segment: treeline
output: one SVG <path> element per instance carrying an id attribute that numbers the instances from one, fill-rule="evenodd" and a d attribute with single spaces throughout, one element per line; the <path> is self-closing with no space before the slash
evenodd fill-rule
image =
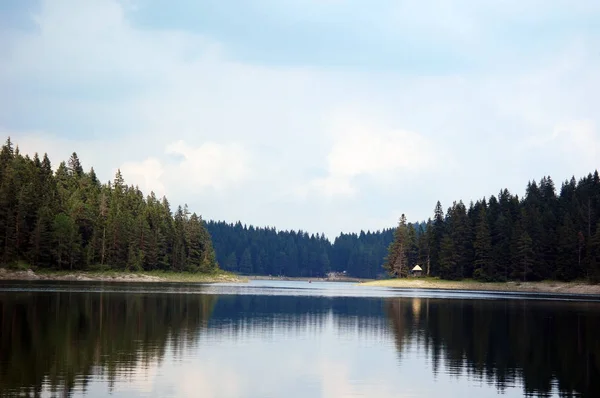
<path id="1" fill-rule="evenodd" d="M 563 183 L 558 196 L 551 177 L 543 177 L 538 184 L 534 180 L 528 184 L 524 198 L 520 199 L 505 189 L 495 196 L 472 203 L 468 209 L 462 201 L 454 202 L 445 215 L 439 200 L 436 206 L 433 220 L 429 219 L 420 239 L 418 234 L 414 234 L 403 215 L 394 233 L 394 240 L 389 248 L 384 267 L 392 276 L 405 277 L 415 264 L 422 264 L 426 274 L 447 279 L 473 278 L 484 281 L 522 280 L 527 281 L 550 279 L 563 280 L 586 279 L 592 281 L 600 281 L 600 179 L 597 171 L 577 181 L 573 178 Z"/>
<path id="2" fill-rule="evenodd" d="M 218 269 L 210 236 L 201 217 L 179 206 L 173 215 L 167 198 L 157 199 L 153 192 L 147 197 L 136 187 L 126 185 L 119 170 L 112 182 L 101 184 L 93 169 L 86 173 L 75 152 L 67 162 L 62 161 L 54 173 L 47 155 L 40 159 L 36 153 L 33 158 L 21 154 L 8 138 L 0 153 L 0 263 L 10 266 L 22 263 L 38 267 L 60 269 L 89 269 L 97 266 L 121 270 L 162 270 L 206 272 Z"/>
<path id="3" fill-rule="evenodd" d="M 311 234 L 301 231 L 278 231 L 274 228 L 260 228 L 243 225 L 239 222 L 234 224 L 210 221 L 206 224 L 212 238 L 219 264 L 223 269 L 244 274 L 265 275 L 281 275 L 295 277 L 314 277 L 323 276 L 332 271 L 339 272 L 346 271 L 348 275 L 366 278 L 374 278 L 383 272 L 381 265 L 388 246 L 393 237 L 393 229 L 374 232 L 362 232 L 358 234 L 342 234 L 336 238 L 333 244 L 322 234 Z"/>

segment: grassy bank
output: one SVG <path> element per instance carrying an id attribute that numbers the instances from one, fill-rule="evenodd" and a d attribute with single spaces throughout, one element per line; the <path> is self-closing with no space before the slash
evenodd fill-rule
<path id="1" fill-rule="evenodd" d="M 551 281 L 529 282 L 503 282 L 489 283 L 472 280 L 450 281 L 437 278 L 405 278 L 401 279 L 392 279 L 371 281 L 362 283 L 361 286 L 377 286 L 381 287 L 431 289 L 463 290 L 486 291 L 515 292 L 528 292 L 558 294 L 573 294 L 600 295 L 600 285 L 592 284 L 583 281 L 569 282 Z"/>
<path id="2" fill-rule="evenodd" d="M 0 280 L 45 280 L 68 281 L 96 281 L 119 282 L 191 282 L 201 283 L 246 282 L 247 279 L 225 271 L 219 271 L 211 273 L 199 273 L 160 271 L 131 272 L 112 270 L 73 271 L 40 269 L 36 270 L 28 269 L 12 269 L 0 268 Z"/>

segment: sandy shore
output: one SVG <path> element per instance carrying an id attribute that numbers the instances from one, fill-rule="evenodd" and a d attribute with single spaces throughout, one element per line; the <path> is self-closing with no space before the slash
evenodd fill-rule
<path id="1" fill-rule="evenodd" d="M 246 280 L 231 274 L 226 273 L 206 274 L 177 273 L 173 272 L 123 272 L 113 271 L 91 272 L 76 271 L 72 272 L 56 271 L 49 271 L 35 272 L 32 270 L 22 271 L 18 271 L 0 268 L 0 280 L 20 280 L 25 281 L 29 280 L 68 281 L 95 281 L 118 282 L 191 282 L 212 283 L 235 282 L 245 282 Z"/>
<path id="2" fill-rule="evenodd" d="M 412 278 L 410 279 L 394 279 L 371 281 L 362 283 L 363 286 L 372 286 L 402 288 L 436 289 L 459 290 L 490 291 L 513 292 L 529 292 L 555 294 L 596 295 L 600 295 L 600 284 L 596 285 L 579 282 L 565 282 L 553 281 L 531 282 L 514 282 L 488 283 L 474 281 L 470 280 L 464 281 L 448 281 L 431 278 Z"/>

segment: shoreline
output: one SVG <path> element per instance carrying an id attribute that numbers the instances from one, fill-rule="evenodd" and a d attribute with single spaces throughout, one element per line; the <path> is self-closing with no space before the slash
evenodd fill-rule
<path id="1" fill-rule="evenodd" d="M 362 283 L 368 281 L 372 281 L 371 279 L 367 279 L 348 277 L 338 277 L 334 278 L 320 277 L 296 277 L 278 276 L 274 276 L 266 275 L 268 276 L 258 275 L 246 275 L 248 276 L 243 276 L 249 280 L 264 280 L 287 281 L 301 281 L 306 282 L 310 281 L 315 282 L 353 282 Z"/>
<path id="2" fill-rule="evenodd" d="M 0 281 L 4 280 L 21 281 L 86 281 L 109 282 L 167 282 L 210 283 L 234 283 L 247 282 L 247 278 L 240 277 L 234 274 L 222 272 L 207 274 L 197 273 L 197 274 L 182 272 L 145 271 L 140 272 L 118 271 L 114 270 L 102 271 L 69 271 L 39 270 L 36 272 L 30 269 L 26 270 L 16 270 L 0 268 Z"/>
<path id="3" fill-rule="evenodd" d="M 334 282 L 354 282 L 357 286 L 370 287 L 380 287 L 406 289 L 449 290 L 513 293 L 534 293 L 563 295 L 600 296 L 600 284 L 591 284 L 581 281 L 570 282 L 552 281 L 522 282 L 513 281 L 505 282 L 481 282 L 473 280 L 450 281 L 437 278 L 412 278 L 376 280 L 346 277 L 335 278 L 319 277 L 314 278 L 304 277 L 264 276 L 241 276 L 224 271 L 208 274 L 180 272 L 158 271 L 135 272 L 111 270 L 101 271 L 36 270 L 16 270 L 4 268 L 0 268 L 0 281 L 6 280 L 17 281 L 62 281 L 117 282 L 133 283 L 138 282 L 153 283 L 164 282 L 193 283 L 246 283 L 251 280 Z"/>
<path id="4" fill-rule="evenodd" d="M 368 281 L 360 284 L 362 286 L 367 286 L 397 288 L 416 289 L 449 290 L 458 290 L 492 292 L 515 293 L 534 293 L 600 296 L 600 284 L 591 284 L 584 282 L 539 281 L 537 282 L 519 282 L 515 281 L 503 282 L 480 282 L 472 280 L 454 281 L 441 280 L 436 278 L 409 278 L 407 279 L 392 279 Z"/>

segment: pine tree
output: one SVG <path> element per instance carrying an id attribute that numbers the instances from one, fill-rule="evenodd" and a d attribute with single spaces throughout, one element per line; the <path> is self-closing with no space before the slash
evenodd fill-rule
<path id="1" fill-rule="evenodd" d="M 67 168 L 69 175 L 73 176 L 74 177 L 82 177 L 84 173 L 84 171 L 79 159 L 76 153 L 74 152 L 73 152 L 68 162 L 68 168 Z"/>
<path id="2" fill-rule="evenodd" d="M 75 152 L 67 162 L 60 162 L 55 174 L 46 153 L 42 159 L 36 154 L 32 157 L 21 155 L 9 139 L 0 151 L 0 260 L 3 265 L 11 265 L 18 261 L 25 261 L 37 267 L 51 267 L 65 269 L 86 269 L 98 263 L 109 268 L 127 270 L 156 269 L 189 270 L 211 272 L 218 268 L 211 239 L 201 219 L 196 216 L 189 217 L 189 209 L 182 210 L 183 221 L 175 219 L 165 198 L 160 202 L 154 198 L 146 201 L 139 188 L 126 185 L 122 173 L 118 170 L 113 181 L 103 185 L 98 180 L 93 168 L 86 175 Z"/>
<path id="3" fill-rule="evenodd" d="M 442 239 L 441 245 L 440 258 L 440 277 L 444 279 L 457 279 L 457 274 L 456 272 L 457 268 L 457 257 L 456 248 L 452 239 L 450 235 L 446 234 Z"/>
<path id="4" fill-rule="evenodd" d="M 576 231 L 570 215 L 565 214 L 562 224 L 558 230 L 558 254 L 554 277 L 563 280 L 572 280 L 579 274 L 578 251 L 578 235 Z"/>
<path id="5" fill-rule="evenodd" d="M 434 213 L 433 225 L 432 225 L 429 245 L 430 249 L 430 267 L 427 271 L 427 275 L 435 276 L 439 274 L 441 242 L 445 231 L 443 210 L 440 202 L 438 201 L 435 208 Z"/>
<path id="6" fill-rule="evenodd" d="M 408 275 L 408 264 L 407 260 L 408 242 L 408 230 L 406 222 L 406 218 L 404 214 L 402 214 L 397 228 L 394 234 L 394 241 L 390 246 L 384 267 L 388 272 L 391 275 L 398 277 L 404 277 Z"/>
<path id="7" fill-rule="evenodd" d="M 52 258 L 53 241 L 52 226 L 53 217 L 50 208 L 46 207 L 41 207 L 37 213 L 37 217 L 34 229 L 31 234 L 30 241 L 32 247 L 29 259 L 32 265 L 48 267 L 53 263 Z"/>
<path id="8" fill-rule="evenodd" d="M 54 217 L 53 226 L 55 255 L 58 267 L 62 269 L 66 268 L 73 269 L 74 257 L 77 254 L 73 251 L 77 242 L 76 235 L 76 227 L 72 218 L 68 215 L 64 213 L 60 213 Z"/>
<path id="9" fill-rule="evenodd" d="M 430 246 L 429 248 L 431 227 L 432 223 L 430 218 L 425 227 L 420 226 L 420 231 L 418 235 L 418 244 L 419 258 L 419 262 L 424 265 L 423 269 L 427 272 L 430 268 Z"/>
<path id="10" fill-rule="evenodd" d="M 586 273 L 589 280 L 595 283 L 600 282 L 600 221 L 598 221 L 593 235 L 589 247 L 589 255 L 590 259 L 588 268 Z"/>
<path id="11" fill-rule="evenodd" d="M 476 227 L 476 235 L 474 243 L 475 262 L 474 263 L 475 268 L 473 274 L 474 278 L 485 281 L 491 281 L 497 278 L 492 261 L 492 256 L 491 237 L 485 207 L 481 210 L 479 220 Z"/>

